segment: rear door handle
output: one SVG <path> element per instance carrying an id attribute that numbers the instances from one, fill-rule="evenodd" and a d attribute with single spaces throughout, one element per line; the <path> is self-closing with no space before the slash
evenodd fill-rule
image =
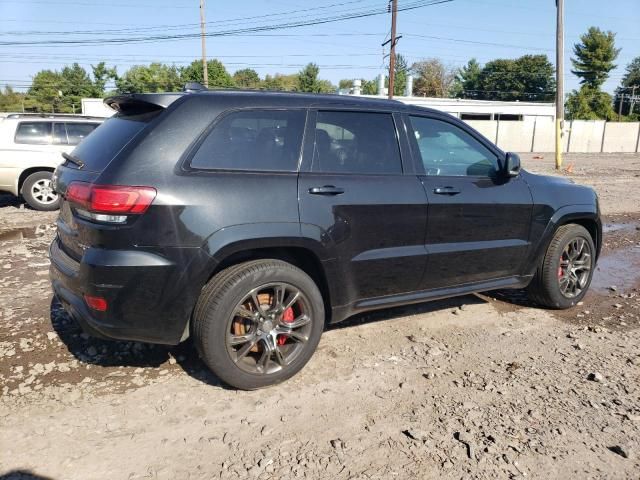
<path id="1" fill-rule="evenodd" d="M 324 195 L 329 196 L 343 194 L 345 189 L 337 187 L 330 185 L 326 185 L 321 187 L 315 187 L 309 188 L 308 193 L 315 195 Z"/>
<path id="2" fill-rule="evenodd" d="M 460 193 L 462 192 L 458 189 L 454 187 L 448 186 L 444 186 L 442 187 L 437 187 L 432 191 L 436 194 L 443 195 L 455 195 Z"/>

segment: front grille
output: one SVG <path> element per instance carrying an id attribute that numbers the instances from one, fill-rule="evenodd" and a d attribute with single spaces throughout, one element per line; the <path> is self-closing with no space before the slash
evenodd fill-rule
<path id="1" fill-rule="evenodd" d="M 60 247 L 59 243 L 59 239 L 56 237 L 51 246 L 50 253 L 51 260 L 58 268 L 62 270 L 66 273 L 70 275 L 76 275 L 79 271 L 80 264 L 63 251 Z"/>

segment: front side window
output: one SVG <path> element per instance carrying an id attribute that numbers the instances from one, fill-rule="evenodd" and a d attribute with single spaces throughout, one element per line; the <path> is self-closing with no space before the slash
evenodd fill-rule
<path id="1" fill-rule="evenodd" d="M 315 142 L 312 171 L 328 173 L 370 174 L 402 174 L 402 167 L 395 127 L 391 114 L 381 113 L 357 112 L 321 111 L 317 115 L 315 130 Z"/>
<path id="2" fill-rule="evenodd" d="M 245 110 L 228 113 L 216 124 L 199 147 L 191 161 L 191 167 L 199 169 L 213 169 L 263 171 L 297 171 L 306 115 L 304 110 Z"/>
<path id="3" fill-rule="evenodd" d="M 497 157 L 486 147 L 472 136 L 457 126 L 443 121 L 425 117 L 411 116 L 410 119 L 417 146 L 427 175 L 452 176 L 493 176 L 498 170 L 498 164 Z"/>
<path id="4" fill-rule="evenodd" d="M 15 136 L 15 143 L 24 144 L 46 145 L 51 144 L 52 126 L 52 122 L 20 122 L 18 125 Z"/>
<path id="5" fill-rule="evenodd" d="M 68 143 L 71 145 L 77 145 L 87 136 L 100 125 L 97 123 L 66 123 L 66 129 L 68 137 Z"/>

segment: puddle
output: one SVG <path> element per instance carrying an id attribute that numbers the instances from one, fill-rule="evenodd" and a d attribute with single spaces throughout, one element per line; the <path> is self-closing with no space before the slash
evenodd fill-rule
<path id="1" fill-rule="evenodd" d="M 52 225 L 39 225 L 35 227 L 26 227 L 0 231 L 0 242 L 17 241 L 42 237 L 49 229 L 56 228 Z"/>
<path id="2" fill-rule="evenodd" d="M 627 249 L 619 250 L 611 254 L 601 256 L 598 262 L 591 285 L 591 289 L 603 293 L 609 292 L 609 286 L 615 286 L 618 291 L 627 291 L 637 286 L 640 281 L 640 247 L 636 246 Z"/>
<path id="3" fill-rule="evenodd" d="M 612 222 L 610 223 L 605 223 L 603 226 L 603 233 L 609 233 L 621 231 L 631 231 L 640 230 L 640 226 L 635 223 L 616 223 Z"/>

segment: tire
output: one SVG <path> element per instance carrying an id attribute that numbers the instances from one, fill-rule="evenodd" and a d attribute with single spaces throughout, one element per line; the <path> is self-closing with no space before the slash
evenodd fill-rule
<path id="1" fill-rule="evenodd" d="M 307 274 L 295 266 L 280 260 L 255 260 L 232 266 L 218 273 L 204 287 L 194 310 L 192 331 L 195 345 L 200 356 L 211 371 L 228 385 L 244 390 L 252 390 L 276 384 L 286 380 L 301 370 L 314 353 L 324 328 L 325 316 L 323 299 L 317 286 Z"/>
<path id="2" fill-rule="evenodd" d="M 51 183 L 52 173 L 47 171 L 38 171 L 28 176 L 25 180 L 22 186 L 22 195 L 28 205 L 35 210 L 44 211 L 53 211 L 59 209 L 59 196 L 51 190 Z"/>
<path id="3" fill-rule="evenodd" d="M 528 289 L 529 298 L 536 303 L 552 309 L 567 309 L 574 306 L 583 299 L 590 285 L 595 267 L 595 256 L 596 250 L 591 236 L 585 228 L 576 224 L 569 224 L 559 227 L 553 237 Z M 576 291 L 566 285 L 573 283 L 573 278 L 578 279 Z M 570 245 L 583 245 L 585 250 L 583 254 Z M 577 251 L 578 255 L 574 260 L 569 260 L 569 256 Z M 576 272 L 572 274 L 568 271 L 576 267 Z M 585 265 L 585 269 L 578 266 Z"/>

